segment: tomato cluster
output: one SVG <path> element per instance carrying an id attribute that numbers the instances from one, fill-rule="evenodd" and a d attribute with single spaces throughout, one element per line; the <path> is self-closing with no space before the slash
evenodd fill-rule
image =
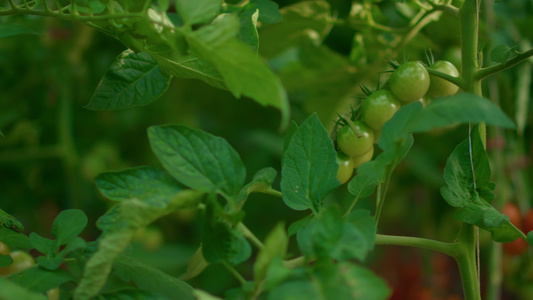
<path id="1" fill-rule="evenodd" d="M 358 109 L 360 117 L 356 118 L 356 111 L 352 112 L 352 117 L 348 119 L 341 118 L 342 124 L 336 135 L 337 155 L 337 162 L 339 166 L 337 177 L 342 184 L 350 179 L 354 171 L 362 164 L 372 159 L 374 152 L 374 145 L 379 138 L 383 126 L 400 109 L 401 105 L 420 100 L 427 95 L 432 98 L 453 95 L 458 91 L 458 87 L 452 83 L 436 76 L 430 76 L 425 66 L 415 61 L 410 61 L 396 67 L 384 88 L 370 93 Z M 453 64 L 447 61 L 437 61 L 428 67 L 452 76 L 457 77 L 459 73 Z"/>

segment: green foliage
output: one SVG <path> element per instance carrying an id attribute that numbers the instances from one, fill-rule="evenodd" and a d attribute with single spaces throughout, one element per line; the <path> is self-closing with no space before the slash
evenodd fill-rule
<path id="1" fill-rule="evenodd" d="M 336 175 L 338 166 L 336 162 L 336 154 L 332 142 L 323 126 L 318 119 L 316 115 L 312 115 L 301 125 L 291 138 L 283 157 L 281 189 L 283 193 L 283 199 L 288 206 L 296 210 L 302 210 L 311 209 L 314 213 L 318 213 L 322 208 L 322 202 L 325 196 L 333 189 L 339 185 Z"/>
<path id="2" fill-rule="evenodd" d="M 0 38 L 2 38 L 19 35 L 25 34 L 40 35 L 38 32 L 30 28 L 17 24 L 0 24 Z"/>
<path id="3" fill-rule="evenodd" d="M 160 66 L 156 62 L 149 54 L 141 52 L 137 54 L 130 50 L 126 50 L 118 56 L 102 79 L 96 90 L 94 95 L 85 108 L 95 110 L 115 110 L 148 105 L 159 98 L 167 89 L 170 83 L 172 77 L 166 73 L 161 72 Z"/>
<path id="4" fill-rule="evenodd" d="M 9 300 L 25 299 L 32 300 L 46 300 L 47 298 L 45 295 L 30 291 L 19 285 L 3 277 L 0 277 L 0 296 L 2 299 Z"/>

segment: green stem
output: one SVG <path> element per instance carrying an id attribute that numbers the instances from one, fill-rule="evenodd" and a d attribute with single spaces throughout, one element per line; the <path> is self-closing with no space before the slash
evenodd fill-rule
<path id="1" fill-rule="evenodd" d="M 533 54 L 533 49 L 529 49 L 531 50 L 526 51 L 503 63 L 488 67 L 479 69 L 476 74 L 476 79 L 480 80 L 494 74 L 504 70 L 512 67 L 530 58 Z"/>
<path id="2" fill-rule="evenodd" d="M 429 239 L 414 237 L 398 236 L 384 235 L 380 234 L 376 234 L 375 245 L 386 245 L 403 246 L 416 247 L 426 249 L 443 253 L 452 257 L 456 257 L 460 254 L 458 246 L 456 243 L 449 243 L 437 241 Z"/>
<path id="3" fill-rule="evenodd" d="M 462 229 L 458 244 L 460 244 L 461 254 L 455 257 L 460 271 L 464 293 L 465 299 L 468 300 L 481 300 L 479 279 L 477 266 L 476 265 L 476 253 L 477 239 L 476 226 L 464 223 Z"/>
<path id="4" fill-rule="evenodd" d="M 222 263 L 227 270 L 238 280 L 241 285 L 245 284 L 246 282 L 246 281 L 242 275 L 232 266 L 228 263 L 224 261 Z"/>
<path id="5" fill-rule="evenodd" d="M 248 228 L 241 222 L 237 225 L 237 229 L 242 233 L 244 237 L 249 239 L 257 248 L 261 249 L 265 246 L 264 245 Z"/>
<path id="6" fill-rule="evenodd" d="M 426 68 L 429 74 L 432 75 L 439 77 L 448 81 L 458 86 L 459 88 L 463 88 L 463 83 L 460 77 L 455 77 L 436 70 L 430 68 Z"/>
<path id="7" fill-rule="evenodd" d="M 344 213 L 344 217 L 347 217 L 351 212 L 355 206 L 358 201 L 360 197 L 358 196 L 356 197 L 355 197 L 350 206 L 347 210 L 345 214 Z"/>

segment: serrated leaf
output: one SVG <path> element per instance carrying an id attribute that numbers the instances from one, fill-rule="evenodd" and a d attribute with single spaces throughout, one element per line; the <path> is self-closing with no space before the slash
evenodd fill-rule
<path id="1" fill-rule="evenodd" d="M 222 0 L 176 0 L 176 9 L 179 14 L 184 20 L 187 24 L 196 24 L 205 22 L 215 17 L 220 10 L 222 5 Z"/>
<path id="2" fill-rule="evenodd" d="M 245 168 L 237 152 L 224 139 L 196 129 L 181 125 L 164 125 L 160 126 L 153 126 L 148 129 L 149 140 L 153 151 L 169 174 L 177 180 L 190 188 L 208 193 L 213 192 L 221 192 L 226 196 L 235 196 L 239 191 L 245 180 Z"/>
<path id="3" fill-rule="evenodd" d="M 488 99 L 472 94 L 466 93 L 462 93 L 449 97 L 436 99 L 424 109 L 420 111 L 410 119 L 407 128 L 408 132 L 424 132 L 436 128 L 441 128 L 460 123 L 477 123 L 484 122 L 489 125 L 492 125 L 511 129 L 516 127 L 513 121 L 497 106 Z"/>
<path id="4" fill-rule="evenodd" d="M 119 201 L 131 198 L 136 198 L 164 205 L 169 202 L 174 195 L 184 188 L 178 182 L 163 169 L 156 167 L 143 166 L 116 172 L 103 173 L 95 178 L 96 185 L 101 193 L 106 197 L 112 200 Z"/>
<path id="5" fill-rule="evenodd" d="M 220 72 L 228 88 L 237 99 L 243 95 L 252 98 L 258 103 L 264 106 L 272 106 L 280 110 L 282 114 L 282 128 L 286 127 L 288 123 L 289 106 L 286 92 L 279 79 L 259 56 L 248 46 L 241 42 L 235 37 L 237 33 L 226 30 L 230 27 L 223 25 L 232 20 L 227 17 L 224 23 L 221 22 L 203 27 L 186 36 L 191 54 L 211 64 Z"/>
<path id="6" fill-rule="evenodd" d="M 167 89 L 170 83 L 171 76 L 166 73 L 162 73 L 158 64 L 148 53 L 143 52 L 139 53 L 135 53 L 131 50 L 124 50 L 117 58 L 106 72 L 96 89 L 95 93 L 90 101 L 84 108 L 92 110 L 117 110 L 148 105 L 158 99 Z"/>
<path id="7" fill-rule="evenodd" d="M 246 185 L 241 189 L 236 198 L 236 203 L 242 202 L 247 199 L 248 195 L 254 192 L 258 192 L 266 190 L 271 188 L 273 182 L 277 175 L 277 171 L 274 168 L 268 167 L 260 170 L 255 174 L 251 182 Z"/>
<path id="8" fill-rule="evenodd" d="M 68 243 L 78 236 L 83 230 L 87 225 L 88 221 L 87 217 L 83 211 L 76 209 L 69 209 L 61 212 L 55 219 L 52 226 L 52 234 L 56 239 L 57 245 L 63 245 Z"/>
<path id="9" fill-rule="evenodd" d="M 292 138 L 282 158 L 282 168 L 281 189 L 283 193 L 283 199 L 286 204 L 293 209 L 298 210 L 303 210 L 310 209 L 315 213 L 320 211 L 324 197 L 332 190 L 340 185 L 336 176 L 338 167 L 336 160 L 336 153 L 332 141 L 327 132 L 314 113 L 300 126 Z"/>
<path id="10" fill-rule="evenodd" d="M 373 245 L 368 244 L 366 237 L 354 224 L 342 217 L 338 208 L 334 207 L 326 210 L 309 222 L 306 227 L 299 231 L 297 235 L 297 240 L 301 250 L 305 256 L 311 258 L 316 257 L 319 259 L 332 259 L 342 261 L 353 259 L 364 260 L 369 250 Z"/>
<path id="11" fill-rule="evenodd" d="M 233 265 L 237 265 L 250 257 L 251 253 L 251 247 L 240 231 L 234 229 L 224 222 L 213 222 L 208 220 L 205 224 L 202 237 L 202 252 L 206 261 L 210 263 L 216 263 L 227 262 Z"/>
<path id="12" fill-rule="evenodd" d="M 133 281 L 140 289 L 144 291 L 162 295 L 166 297 L 165 299 L 182 299 L 186 300 L 191 299 L 195 299 L 193 295 L 193 288 L 185 282 L 167 274 L 158 269 L 127 256 L 121 256 L 114 262 L 113 267 L 114 273 L 126 282 Z"/>
<path id="13" fill-rule="evenodd" d="M 27 300 L 45 300 L 49 299 L 42 293 L 37 293 L 30 291 L 6 278 L 0 276 L 0 298 L 4 300 L 18 300 L 22 299 Z"/>
<path id="14" fill-rule="evenodd" d="M 2 38 L 24 34 L 41 35 L 40 33 L 30 28 L 17 24 L 0 24 L 0 38 Z"/>

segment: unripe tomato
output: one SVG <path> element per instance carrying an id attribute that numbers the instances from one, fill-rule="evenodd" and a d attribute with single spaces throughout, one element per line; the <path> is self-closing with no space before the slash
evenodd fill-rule
<path id="1" fill-rule="evenodd" d="M 394 71 L 389 80 L 389 87 L 392 93 L 400 100 L 408 103 L 416 101 L 425 96 L 429 88 L 430 82 L 429 74 L 424 66 L 418 62 L 413 61 L 402 64 Z"/>
<path id="2" fill-rule="evenodd" d="M 337 174 L 337 178 L 340 182 L 340 184 L 343 184 L 347 182 L 351 177 L 353 173 L 354 169 L 353 162 L 351 158 L 340 151 L 337 151 L 337 156 L 336 160 L 339 167 Z"/>
<path id="3" fill-rule="evenodd" d="M 14 251 L 10 253 L 11 259 L 12 257 L 13 262 L 12 264 L 6 267 L 2 268 L 0 268 L 0 275 L 4 275 L 3 276 L 15 273 L 29 268 L 36 264 L 33 258 L 33 257 L 26 252 L 22 251 Z"/>
<path id="4" fill-rule="evenodd" d="M 46 297 L 47 295 L 48 300 L 59 300 L 60 298 L 60 290 L 57 286 L 56 288 L 51 289 L 46 292 Z"/>
<path id="5" fill-rule="evenodd" d="M 8 255 L 10 254 L 10 250 L 8 246 L 5 244 L 1 242 L 0 243 L 0 254 L 3 255 Z"/>
<path id="6" fill-rule="evenodd" d="M 374 152 L 374 147 L 373 147 L 365 154 L 360 156 L 354 157 L 351 158 L 351 159 L 353 163 L 353 168 L 357 168 L 362 164 L 371 160 L 373 156 Z"/>
<path id="7" fill-rule="evenodd" d="M 361 107 L 361 120 L 374 130 L 380 130 L 386 122 L 391 119 L 394 114 L 399 110 L 401 106 L 400 102 L 390 91 L 384 90 L 380 90 L 373 93 L 367 98 L 364 101 Z"/>
<path id="8" fill-rule="evenodd" d="M 452 83 L 446 80 L 436 76 L 430 74 L 430 85 L 427 93 L 429 97 L 435 98 L 440 97 L 453 95 L 458 91 L 459 87 Z M 447 61 L 440 60 L 428 67 L 433 69 L 452 76 L 457 77 L 459 76 L 459 72 L 455 66 L 451 63 Z"/>
<path id="9" fill-rule="evenodd" d="M 374 139 L 374 134 L 372 129 L 362 121 L 356 121 L 353 123 L 357 132 L 357 133 L 352 130 L 351 126 L 347 125 L 343 127 L 338 131 L 336 139 L 337 140 L 337 144 L 342 152 L 351 157 L 355 157 L 360 156 L 365 154 L 373 147 Z"/>
<path id="10" fill-rule="evenodd" d="M 522 222 L 523 229 L 526 234 L 533 230 L 533 208 L 530 208 L 523 217 Z"/>

